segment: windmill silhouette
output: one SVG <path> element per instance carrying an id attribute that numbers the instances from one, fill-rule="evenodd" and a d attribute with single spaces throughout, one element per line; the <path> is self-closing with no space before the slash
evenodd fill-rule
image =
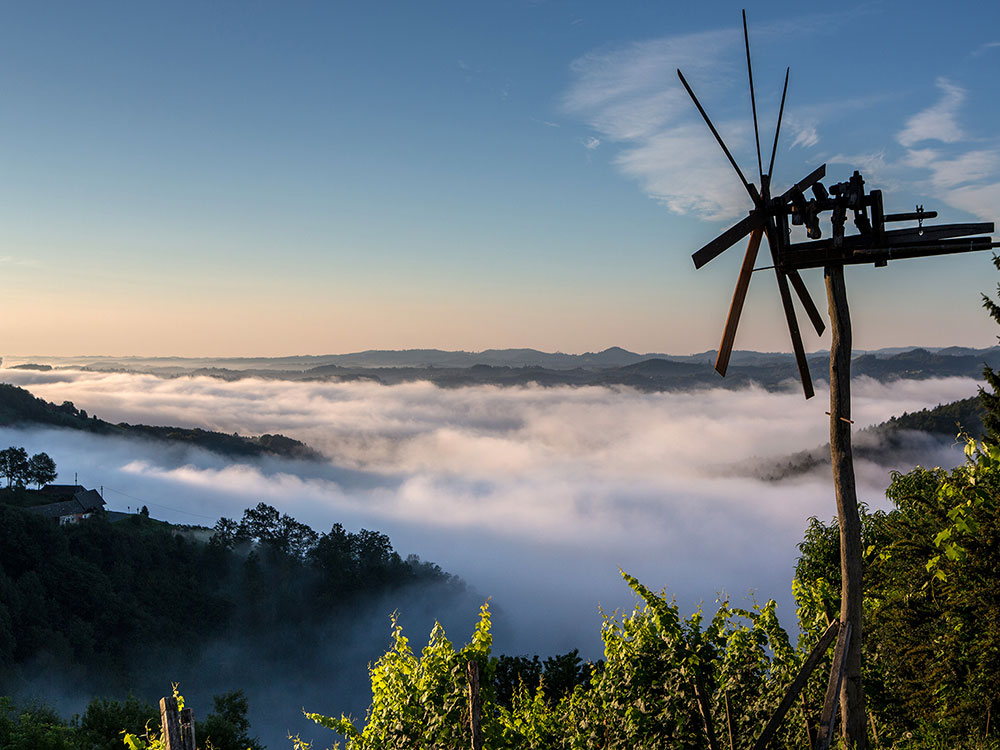
<path id="1" fill-rule="evenodd" d="M 848 746 L 860 750 L 866 747 L 865 702 L 861 679 L 862 557 L 860 525 L 851 446 L 851 408 L 850 385 L 851 327 L 843 266 L 870 263 L 879 268 L 892 260 L 982 250 L 999 247 L 992 239 L 993 222 L 925 226 L 924 222 L 938 215 L 919 206 L 911 213 L 885 214 L 881 190 L 866 192 L 864 179 L 858 170 L 846 181 L 826 187 L 822 183 L 827 165 L 822 165 L 778 196 L 771 195 L 771 181 L 790 73 L 787 68 L 768 169 L 763 169 L 746 15 L 743 11 L 743 28 L 760 186 L 748 181 L 679 68 L 678 77 L 745 187 L 753 205 L 747 216 L 693 254 L 695 268 L 700 268 L 749 235 L 749 239 L 714 366 L 722 376 L 726 374 L 750 280 L 755 268 L 760 242 L 766 237 L 789 335 L 805 397 L 812 398 L 814 392 L 790 289 L 794 289 L 818 336 L 826 327 L 798 272 L 803 269 L 824 268 L 832 337 L 830 349 L 830 448 L 840 530 L 841 611 L 803 665 L 752 749 L 764 750 L 825 650 L 837 638 L 829 682 L 813 745 L 816 750 L 829 749 L 839 703 L 842 716 L 842 732 Z M 790 229 L 794 225 L 804 226 L 809 241 L 793 243 Z M 831 238 L 822 239 L 821 214 L 830 211 Z M 886 223 L 916 221 L 917 226 L 887 231 Z M 710 721 L 703 709 L 710 746 L 715 744 Z M 846 234 L 847 216 L 852 215 L 856 233 Z"/>
<path id="2" fill-rule="evenodd" d="M 794 289 L 818 336 L 826 330 L 824 322 L 799 273 L 799 269 L 863 263 L 885 266 L 889 260 L 987 249 L 998 246 L 989 236 L 969 236 L 993 233 L 993 223 L 955 224 L 925 227 L 923 222 L 938 215 L 919 206 L 915 212 L 885 215 L 881 191 L 864 192 L 864 178 L 857 171 L 848 181 L 831 186 L 829 190 L 820 182 L 826 175 L 825 163 L 777 196 L 771 195 L 771 181 L 791 69 L 787 68 L 767 172 L 763 167 L 746 15 L 743 11 L 743 27 L 760 187 L 748 181 L 681 71 L 677 70 L 678 77 L 754 203 L 748 215 L 691 255 L 696 268 L 700 268 L 749 235 L 749 241 L 728 314 L 714 369 L 724 376 L 727 371 L 742 310 L 754 270 L 761 240 L 766 237 L 781 302 L 805 398 L 812 398 L 814 391 L 790 289 Z M 820 213 L 832 211 L 832 239 L 821 241 Z M 804 225 L 810 242 L 792 243 L 789 225 Z M 918 221 L 917 228 L 885 231 L 886 222 Z M 858 234 L 845 235 L 845 223 L 849 211 L 853 212 Z M 814 197 L 806 200 L 806 191 L 810 189 Z"/>

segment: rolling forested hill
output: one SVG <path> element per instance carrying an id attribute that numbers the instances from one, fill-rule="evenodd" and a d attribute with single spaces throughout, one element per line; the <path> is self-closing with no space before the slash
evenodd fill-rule
<path id="1" fill-rule="evenodd" d="M 239 436 L 200 429 L 162 426 L 133 425 L 125 423 L 112 424 L 75 407 L 69 400 L 57 405 L 36 397 L 26 390 L 13 385 L 0 383 L 0 426 L 39 425 L 87 431 L 98 434 L 142 438 L 184 443 L 228 456 L 254 457 L 268 455 L 310 460 L 320 458 L 320 454 L 302 442 L 281 435 Z"/>

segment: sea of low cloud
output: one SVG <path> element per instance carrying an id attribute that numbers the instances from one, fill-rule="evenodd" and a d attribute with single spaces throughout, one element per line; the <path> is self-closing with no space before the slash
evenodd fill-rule
<path id="1" fill-rule="evenodd" d="M 386 532 L 401 555 L 414 553 L 463 578 L 497 610 L 497 650 L 509 653 L 561 653 L 578 646 L 587 657 L 600 656 L 600 607 L 607 611 L 634 604 L 618 573 L 623 568 L 654 589 L 666 588 L 688 612 L 724 593 L 743 603 L 751 591 L 761 600 L 775 597 L 789 626 L 794 614 L 789 592 L 798 543 L 810 515 L 829 519 L 836 513 L 829 468 L 776 484 L 741 476 L 727 469 L 755 456 L 765 460 L 824 444 L 828 436 L 827 398 L 822 390 L 808 403 L 796 392 L 713 389 L 680 393 L 642 393 L 623 387 L 477 387 L 445 389 L 421 382 L 390 386 L 367 383 L 294 382 L 254 379 L 231 382 L 205 377 L 162 378 L 149 375 L 61 370 L 46 372 L 3 370 L 0 378 L 57 404 L 67 400 L 107 421 L 195 427 L 244 434 L 281 433 L 304 441 L 329 457 L 321 463 L 273 459 L 231 461 L 202 450 L 53 429 L 0 429 L 0 443 L 47 451 L 58 463 L 61 481 L 102 487 L 110 508 L 124 510 L 147 504 L 154 516 L 176 522 L 212 525 L 219 516 L 239 517 L 243 509 L 264 501 L 324 532 L 334 523 Z M 864 378 L 854 382 L 854 417 L 857 427 L 975 394 L 977 383 L 966 377 L 881 384 Z M 888 468 L 858 462 L 859 497 L 873 507 L 884 507 Z M 924 465 L 955 465 L 962 451 L 952 444 L 928 444 Z M 464 641 L 472 625 L 472 613 L 452 636 Z"/>

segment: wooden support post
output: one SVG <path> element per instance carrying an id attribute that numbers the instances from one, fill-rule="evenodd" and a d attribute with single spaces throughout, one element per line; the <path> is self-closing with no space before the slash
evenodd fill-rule
<path id="1" fill-rule="evenodd" d="M 164 750 L 185 750 L 183 742 L 176 698 L 172 697 L 161 698 L 160 706 L 162 733 L 162 741 L 164 745 Z"/>
<path id="2" fill-rule="evenodd" d="M 734 722 L 731 714 L 729 697 L 728 696 L 728 691 L 724 690 L 724 696 L 729 742 L 730 750 L 736 750 L 734 741 L 735 731 Z"/>
<path id="3" fill-rule="evenodd" d="M 482 750 L 483 746 L 481 723 L 481 707 L 480 686 L 478 664 L 470 659 L 467 664 L 467 671 L 469 687 L 470 722 L 472 737 L 472 750 Z"/>
<path id="4" fill-rule="evenodd" d="M 815 750 L 829 750 L 835 725 L 840 693 L 846 668 L 846 662 L 851 636 L 851 624 L 846 622 L 840 632 L 837 642 L 829 681 L 816 738 Z"/>
<path id="5" fill-rule="evenodd" d="M 817 734 L 814 722 L 809 712 L 809 707 L 804 693 L 800 693 L 803 712 L 805 729 L 807 736 L 807 741 L 809 750 L 813 750 L 815 746 L 817 738 Z"/>
<path id="6" fill-rule="evenodd" d="M 753 750 L 764 750 L 772 738 L 799 693 L 805 686 L 809 677 L 839 631 L 839 622 L 832 622 L 804 662 L 778 707 L 773 714 L 753 747 Z"/>
<path id="7" fill-rule="evenodd" d="M 707 694 L 700 673 L 696 671 L 694 678 L 694 685 L 698 707 L 701 715 L 706 736 L 710 750 L 719 750 L 718 743 L 716 737 Z"/>
<path id="8" fill-rule="evenodd" d="M 845 669 L 840 690 L 843 735 L 847 746 L 853 750 L 866 750 L 865 701 L 861 675 L 862 617 L 862 561 L 861 528 L 852 455 L 850 370 L 852 343 L 851 326 L 843 265 L 832 265 L 825 268 L 831 330 L 830 377 L 830 444 L 840 532 L 841 588 L 841 624 L 850 627 L 849 647 L 845 657 Z"/>
<path id="9" fill-rule="evenodd" d="M 182 743 L 185 750 L 196 750 L 195 729 L 193 710 L 186 706 L 180 713 L 180 726 Z"/>

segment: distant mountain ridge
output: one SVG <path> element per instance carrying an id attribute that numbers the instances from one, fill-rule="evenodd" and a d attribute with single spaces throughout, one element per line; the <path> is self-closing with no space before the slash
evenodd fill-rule
<path id="1" fill-rule="evenodd" d="M 170 374 L 210 368 L 230 370 L 279 371 L 303 371 L 332 366 L 347 368 L 467 368 L 482 364 L 497 367 L 539 367 L 553 370 L 619 368 L 654 359 L 712 366 L 716 356 L 715 349 L 683 356 L 663 353 L 636 353 L 615 345 L 602 351 L 577 354 L 546 352 L 530 348 L 488 349 L 478 352 L 430 349 L 390 350 L 368 350 L 354 353 L 273 357 L 148 357 L 133 356 L 7 357 L 9 368 L 73 366 L 99 370 L 138 370 Z M 984 360 L 1000 358 L 1000 347 L 995 346 L 981 349 L 953 347 L 897 347 L 868 351 L 854 351 L 854 358 L 891 359 L 910 352 L 923 352 L 944 357 L 978 357 Z M 788 353 L 735 350 L 730 361 L 733 365 L 768 366 L 791 359 Z M 808 354 L 810 360 L 828 357 L 828 351 L 821 350 Z"/>

